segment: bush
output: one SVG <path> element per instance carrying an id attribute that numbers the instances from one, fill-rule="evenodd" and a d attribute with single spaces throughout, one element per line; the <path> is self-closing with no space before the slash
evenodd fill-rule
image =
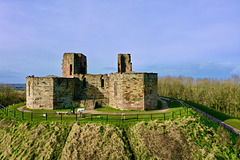
<path id="1" fill-rule="evenodd" d="M 21 102 L 25 102 L 26 98 L 26 93 L 25 91 L 13 90 L 11 85 L 8 85 L 0 84 L 0 104 L 3 104 L 1 105 L 6 106 L 19 103 Z"/>

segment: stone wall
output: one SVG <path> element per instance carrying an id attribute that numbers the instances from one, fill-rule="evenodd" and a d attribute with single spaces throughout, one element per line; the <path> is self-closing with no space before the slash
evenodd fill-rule
<path id="1" fill-rule="evenodd" d="M 131 55 L 129 54 L 118 54 L 118 73 L 131 72 L 132 70 Z"/>
<path id="2" fill-rule="evenodd" d="M 80 93 L 78 89 L 79 87 L 80 82 L 78 78 L 70 78 L 48 77 L 27 77 L 27 84 L 26 93 L 27 107 L 33 109 L 49 109 L 49 110 L 61 108 L 68 108 L 72 106 L 72 100 L 76 100 L 80 97 Z"/>
<path id="3" fill-rule="evenodd" d="M 62 76 L 65 77 L 74 77 L 74 74 L 86 74 L 87 72 L 87 60 L 86 56 L 81 53 L 64 53 L 62 64 Z"/>
<path id="4" fill-rule="evenodd" d="M 144 74 L 142 73 L 138 73 L 130 72 L 128 73 L 124 73 L 120 74 L 118 73 L 110 74 L 109 87 L 109 105 L 114 108 L 122 110 L 144 110 Z"/>
<path id="5" fill-rule="evenodd" d="M 157 108 L 157 73 L 140 73 L 132 72 L 131 54 L 118 54 L 118 73 L 113 73 L 108 76 L 107 74 L 87 74 L 87 60 L 86 56 L 80 53 L 65 53 L 63 57 L 62 68 L 62 77 L 27 77 L 27 107 L 34 109 L 47 109 L 68 108 L 75 105 L 80 106 L 84 99 L 89 105 L 84 107 L 90 108 L 94 108 L 98 102 L 105 105 L 109 105 L 114 108 L 124 110 L 140 110 Z M 101 102 L 99 101 L 103 99 L 107 99 Z"/>
<path id="6" fill-rule="evenodd" d="M 26 104 L 28 108 L 35 109 L 53 109 L 53 78 L 49 77 L 40 77 L 28 76 L 26 79 Z"/>
<path id="7" fill-rule="evenodd" d="M 122 100 L 123 92 L 122 88 L 123 84 L 123 74 L 113 73 L 111 75 L 110 73 L 109 80 L 109 106 L 110 106 L 117 109 L 122 109 L 123 107 L 123 98 Z"/>
<path id="8" fill-rule="evenodd" d="M 109 79 L 109 78 L 107 74 L 95 74 L 97 75 L 89 74 L 84 74 L 86 75 L 80 74 L 76 74 L 75 77 L 78 77 L 80 80 L 80 88 L 81 94 L 80 99 L 84 100 L 87 99 L 99 99 L 108 98 Z"/>
<path id="9" fill-rule="evenodd" d="M 75 100 L 78 100 L 81 94 L 79 89 L 78 89 L 80 86 L 80 80 L 77 78 L 61 78 L 57 77 L 59 78 L 53 78 L 53 85 L 54 83 L 53 91 L 54 99 L 53 103 L 54 109 L 61 108 L 69 108 L 73 106 L 73 103 L 71 103 Z"/>
<path id="10" fill-rule="evenodd" d="M 120 74 L 118 73 L 110 74 L 109 81 L 109 105 L 114 108 L 122 110 L 138 110 L 153 109 L 157 108 L 157 73 L 143 73 L 127 72 L 129 73 L 124 73 Z"/>
<path id="11" fill-rule="evenodd" d="M 74 105 L 72 106 L 77 107 L 82 107 L 87 110 L 90 109 L 92 109 L 104 106 L 109 106 L 109 100 L 107 99 L 87 99 L 89 100 L 84 100 L 74 101 L 73 103 Z"/>
<path id="12" fill-rule="evenodd" d="M 145 103 L 144 105 L 144 109 L 156 109 L 157 107 L 157 78 L 158 80 L 157 75 L 157 73 L 144 73 L 144 99 Z"/>

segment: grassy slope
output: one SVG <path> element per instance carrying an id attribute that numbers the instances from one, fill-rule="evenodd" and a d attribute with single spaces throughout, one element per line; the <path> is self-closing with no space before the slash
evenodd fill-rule
<path id="1" fill-rule="evenodd" d="M 205 106 L 192 102 L 188 101 L 185 101 L 186 103 L 195 107 L 209 114 L 222 121 L 240 130 L 240 120 L 223 113 L 209 108 Z"/>
<path id="2" fill-rule="evenodd" d="M 236 137 L 207 119 L 198 115 L 161 122 L 156 120 L 154 121 L 135 123 L 131 124 L 125 123 L 124 124 L 118 123 L 113 124 L 99 123 L 80 123 L 72 122 L 68 123 L 52 122 L 41 122 L 29 123 L 4 119 L 0 118 L 0 159 L 150 159 L 155 158 L 176 159 L 239 159 L 238 155 L 240 151 L 239 148 L 240 141 Z"/>

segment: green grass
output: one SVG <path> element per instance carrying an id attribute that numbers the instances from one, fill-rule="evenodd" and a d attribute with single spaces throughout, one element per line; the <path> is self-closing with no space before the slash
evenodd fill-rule
<path id="1" fill-rule="evenodd" d="M 49 122 L 54 121 L 69 122 L 78 121 L 82 123 L 83 122 L 94 122 L 115 123 L 135 123 L 135 122 L 144 120 L 145 121 L 155 120 L 156 119 L 161 120 L 174 119 L 177 117 L 183 116 L 187 116 L 187 112 L 183 110 L 180 111 L 181 107 L 177 107 L 175 103 L 176 102 L 169 102 L 171 107 L 171 111 L 170 111 L 162 113 L 151 113 L 145 112 L 130 114 L 125 114 L 125 116 L 122 116 L 122 114 L 108 114 L 108 111 L 104 114 L 84 114 L 80 115 L 78 114 L 77 116 L 72 114 L 57 114 L 51 111 L 52 113 L 46 111 L 50 111 L 48 110 L 43 110 L 41 111 L 37 110 L 38 112 L 21 112 L 15 109 L 24 104 L 19 104 L 14 106 L 10 108 L 9 107 L 7 112 L 4 108 L 4 110 L 1 110 L 2 114 L 3 117 L 6 118 L 11 119 L 15 119 L 28 122 L 41 121 L 47 121 Z M 111 110 L 110 109 L 115 111 L 115 109 L 109 107 L 107 111 Z M 172 111 L 175 110 L 174 113 Z M 131 113 L 134 112 L 133 110 Z M 59 110 L 62 111 L 64 110 Z"/>
<path id="2" fill-rule="evenodd" d="M 186 101 L 184 102 L 199 109 L 220 120 L 230 125 L 235 128 L 239 129 L 240 131 L 240 120 L 223 113 L 209 108 L 203 105 L 198 104 L 190 101 Z"/>
<path id="3" fill-rule="evenodd" d="M 183 108 L 178 102 L 169 100 L 163 100 L 167 102 L 169 109 L 169 110 L 165 112 L 170 112 L 175 111 L 173 112 L 180 110 L 184 109 Z"/>
<path id="4" fill-rule="evenodd" d="M 32 111 L 42 113 L 47 113 L 45 112 L 49 113 L 64 112 L 70 112 L 70 108 L 60 109 L 49 110 L 43 109 L 32 109 L 25 107 L 23 109 L 28 111 Z M 75 112 L 78 111 L 76 110 L 80 108 L 75 108 Z"/>
<path id="5" fill-rule="evenodd" d="M 22 102 L 22 103 L 15 104 L 8 107 L 8 109 L 14 109 L 15 110 L 20 107 L 26 105 L 26 102 Z"/>
<path id="6" fill-rule="evenodd" d="M 228 119 L 224 121 L 226 123 L 230 125 L 235 128 L 239 129 L 240 131 L 240 120 L 238 119 Z"/>
<path id="7" fill-rule="evenodd" d="M 75 158 L 68 158 L 73 155 L 76 157 L 80 155 L 84 158 L 89 159 L 83 153 L 92 155 L 90 159 L 111 159 L 110 156 L 114 158 L 112 153 L 115 151 L 116 159 L 192 159 L 240 159 L 239 146 L 237 142 L 236 136 L 218 126 L 217 131 L 213 130 L 211 124 L 218 125 L 208 119 L 198 114 L 183 118 L 178 118 L 172 121 L 148 121 L 140 122 L 127 120 L 123 122 L 119 121 L 111 121 L 106 122 L 103 115 L 97 115 L 100 120 L 87 121 L 78 121 L 78 123 L 67 121 L 54 123 L 50 121 L 36 121 L 30 122 L 9 120 L 5 119 L 1 120 L 0 127 L 0 133 L 5 136 L 0 136 L 2 157 L 0 159 L 29 159 L 58 159 L 63 158 L 63 152 L 67 160 Z M 124 157 L 119 156 L 120 151 L 123 153 L 130 153 L 130 156 Z M 107 152 L 106 158 L 98 157 Z M 26 158 L 25 155 L 31 155 Z M 205 123 L 209 125 L 210 127 L 206 126 Z M 109 150 L 106 150 L 105 145 Z M 88 143 L 90 139 L 91 143 Z"/>
<path id="8" fill-rule="evenodd" d="M 108 113 L 115 112 L 119 113 L 134 112 L 132 113 L 137 112 L 147 112 L 151 111 L 158 110 L 162 109 L 162 105 L 161 101 L 158 101 L 158 107 L 156 109 L 146 110 L 141 111 L 127 110 L 121 110 L 110 107 L 102 107 L 94 109 L 94 110 L 104 112 L 110 112 Z"/>

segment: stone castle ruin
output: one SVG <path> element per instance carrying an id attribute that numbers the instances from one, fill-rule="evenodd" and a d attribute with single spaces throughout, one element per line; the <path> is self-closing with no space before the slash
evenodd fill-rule
<path id="1" fill-rule="evenodd" d="M 26 104 L 28 108 L 35 109 L 49 109 L 49 110 L 62 108 L 79 107 L 85 107 L 85 109 L 92 109 L 99 106 L 108 106 L 122 110 L 144 110 L 157 108 L 157 73 L 132 72 L 131 54 L 118 54 L 118 73 L 102 74 L 87 74 L 87 57 L 81 53 L 65 53 L 63 57 L 62 66 L 62 77 L 49 76 L 45 77 L 40 77 L 28 76 L 26 79 Z"/>

